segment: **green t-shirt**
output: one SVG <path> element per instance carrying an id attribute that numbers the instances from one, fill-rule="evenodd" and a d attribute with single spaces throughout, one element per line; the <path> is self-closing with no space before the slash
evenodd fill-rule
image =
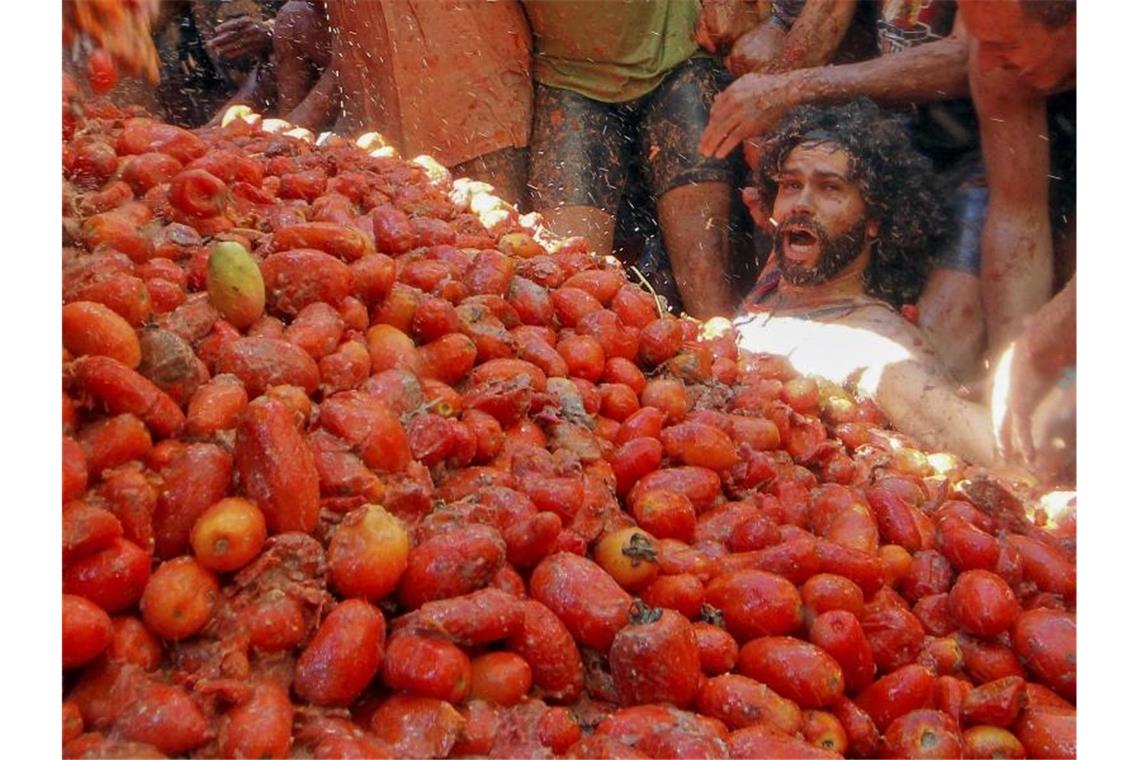
<path id="1" fill-rule="evenodd" d="M 655 88 L 671 69 L 689 58 L 699 50 L 694 34 L 700 9 L 699 0 L 523 0 L 534 38 L 534 78 L 544 85 L 569 90 L 599 101 L 622 102 L 642 96 Z"/>

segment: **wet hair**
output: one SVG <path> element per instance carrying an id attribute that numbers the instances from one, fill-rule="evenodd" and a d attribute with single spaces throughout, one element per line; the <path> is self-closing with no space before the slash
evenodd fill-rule
<path id="1" fill-rule="evenodd" d="M 927 277 L 934 254 L 947 235 L 948 208 L 937 187 L 931 162 L 915 150 L 901 122 L 866 98 L 833 107 L 803 106 L 791 111 L 764 142 L 756 180 L 762 206 L 771 210 L 778 190 L 775 179 L 790 152 L 798 146 L 834 145 L 849 153 L 849 180 L 858 185 L 870 219 L 878 220 L 880 229 L 864 279 L 866 293 L 898 306 L 915 302 Z"/>
<path id="2" fill-rule="evenodd" d="M 1036 21 L 1044 26 L 1047 30 L 1053 31 L 1065 25 L 1076 15 L 1076 0 L 1019 0 L 1020 7 L 1025 16 Z"/>

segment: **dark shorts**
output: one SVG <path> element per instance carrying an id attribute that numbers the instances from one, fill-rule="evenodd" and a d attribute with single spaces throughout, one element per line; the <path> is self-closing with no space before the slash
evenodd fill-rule
<path id="1" fill-rule="evenodd" d="M 953 214 L 951 232 L 935 259 L 935 267 L 952 269 L 974 275 L 980 276 L 982 251 L 981 247 L 982 231 L 988 204 L 988 189 L 985 182 L 984 173 L 979 164 L 977 172 L 969 175 L 958 183 L 953 192 L 952 207 Z"/>
<path id="2" fill-rule="evenodd" d="M 532 132 L 529 183 L 535 210 L 571 205 L 591 206 L 616 215 L 631 166 L 638 168 L 655 200 L 674 187 L 699 182 L 734 182 L 734 171 L 728 161 L 706 158 L 696 149 L 714 97 L 722 87 L 725 74 L 712 58 L 692 58 L 675 68 L 657 88 L 640 98 L 620 103 L 602 103 L 569 91 L 536 85 L 534 125 Z"/>

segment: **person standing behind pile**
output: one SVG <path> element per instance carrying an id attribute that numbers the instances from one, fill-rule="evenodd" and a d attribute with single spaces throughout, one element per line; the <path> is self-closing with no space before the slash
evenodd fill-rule
<path id="1" fill-rule="evenodd" d="M 332 33 L 332 59 L 318 83 L 284 119 L 305 127 L 318 128 L 339 107 L 334 131 L 348 136 L 376 130 L 404 155 L 429 154 L 455 174 L 489 182 L 503 199 L 517 204 L 525 198 L 526 148 L 531 119 L 530 34 L 523 12 L 515 0 L 501 2 L 406 0 L 327 0 L 325 8 Z"/>
<path id="2" fill-rule="evenodd" d="M 737 303 L 728 276 L 731 248 L 728 234 L 733 174 L 728 161 L 701 157 L 696 147 L 719 83 L 717 62 L 701 52 L 694 37 L 701 11 L 698 0 L 647 0 L 590 2 L 577 0 L 522 0 L 535 40 L 534 75 L 537 82 L 529 183 L 534 207 L 558 236 L 582 235 L 597 253 L 611 252 L 617 209 L 631 166 L 643 171 L 655 200 L 665 247 L 686 311 L 698 319 L 730 314 Z"/>
<path id="3" fill-rule="evenodd" d="M 1002 0 L 998 2 L 967 1 L 959 6 L 970 38 L 969 71 L 971 93 L 979 115 L 986 173 L 990 188 L 990 205 L 982 236 L 982 293 L 991 351 L 1000 355 L 992 401 L 1001 452 L 1056 480 L 1075 481 L 1076 429 L 1075 389 L 1076 339 L 1075 211 L 1066 207 L 1075 205 L 1075 146 L 1066 151 L 1065 130 L 1054 129 L 1053 111 L 1066 110 L 1071 115 L 1063 124 L 1075 132 L 1076 0 Z"/>

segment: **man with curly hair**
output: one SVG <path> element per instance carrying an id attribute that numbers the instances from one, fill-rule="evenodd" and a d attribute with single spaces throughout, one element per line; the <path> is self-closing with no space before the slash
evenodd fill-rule
<path id="1" fill-rule="evenodd" d="M 754 352 L 786 355 L 801 374 L 821 376 L 874 400 L 895 428 L 928 449 L 951 451 L 975 464 L 993 464 L 995 444 L 986 408 L 961 398 L 952 380 L 919 329 L 899 312 L 920 293 L 935 249 L 946 233 L 947 213 L 936 191 L 931 163 L 914 150 L 901 123 L 866 99 L 828 108 L 809 106 L 792 111 L 766 141 L 755 187 L 744 190 L 745 201 L 758 225 L 768 226 L 773 235 L 773 257 L 736 321 L 741 347 Z"/>

